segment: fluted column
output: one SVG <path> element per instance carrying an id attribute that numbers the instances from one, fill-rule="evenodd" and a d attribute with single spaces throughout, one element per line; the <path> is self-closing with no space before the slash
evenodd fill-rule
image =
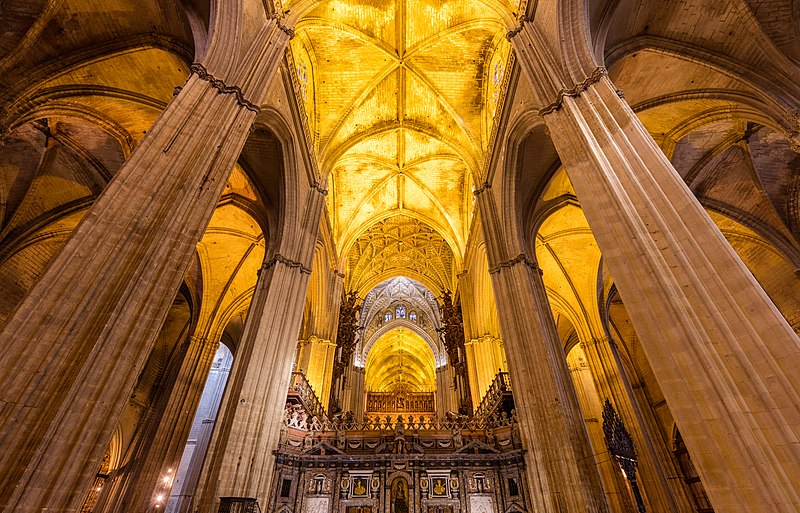
<path id="1" fill-rule="evenodd" d="M 800 512 L 800 396 L 800 340 L 697 201 L 630 107 L 621 98 L 601 67 L 596 69 L 581 82 L 561 90 L 541 112 L 609 269 L 615 279 L 646 354 L 717 513 L 747 511 Z M 553 71 L 537 64 L 525 48 L 520 61 L 522 69 L 536 84 Z"/>
<path id="2" fill-rule="evenodd" d="M 161 511 L 172 513 L 183 511 L 188 511 L 195 491 L 216 420 L 223 394 L 231 367 L 233 356 L 226 347 L 221 346 L 214 357 L 221 356 L 219 360 L 214 361 L 204 386 L 190 432 L 180 462 L 174 472 L 174 481 L 169 488 L 169 496 L 167 504 Z"/>
<path id="3" fill-rule="evenodd" d="M 604 337 L 598 337 L 581 344 L 597 390 L 602 400 L 608 398 L 624 421 L 637 447 L 639 471 L 637 475 L 648 511 L 683 513 L 691 513 L 693 509 L 675 464 L 660 434 L 649 429 L 655 422 L 648 422 L 645 416 L 652 416 L 652 411 L 648 406 L 644 408 L 640 407 L 636 399 L 624 368 L 610 340 Z"/>
<path id="4" fill-rule="evenodd" d="M 98 199 L 35 286 L 8 319 L 0 337 L 0 411 L 0 447 L 0 510 L 8 512 L 75 511 L 83 501 L 118 419 L 176 293 L 195 246 L 206 227 L 225 182 L 245 142 L 260 101 L 283 53 L 289 36 L 273 19 L 264 25 L 244 61 L 238 62 L 230 76 L 213 76 L 200 65 L 192 65 L 193 74 Z"/>
<path id="5" fill-rule="evenodd" d="M 526 464 L 532 510 L 544 513 L 577 512 L 604 512 L 608 510 L 566 362 L 539 270 L 524 254 L 511 259 L 498 261 L 505 251 L 491 188 L 485 187 L 476 192 L 489 258 L 493 286 L 508 359 L 509 369 L 524 445 L 527 449 Z"/>
<path id="6" fill-rule="evenodd" d="M 230 382 L 220 414 L 220 418 L 198 491 L 200 512 L 217 511 L 220 496 L 257 498 L 262 507 L 266 507 L 274 461 L 273 452 L 277 447 L 291 373 L 292 360 L 302 319 L 313 254 L 324 198 L 318 189 L 311 189 L 301 227 L 292 227 L 296 232 L 284 236 L 293 240 L 296 261 L 277 254 L 264 264 L 249 311 L 241 343 L 238 347 Z"/>
<path id="7" fill-rule="evenodd" d="M 93 513 L 155 511 L 164 505 L 166 497 L 158 505 L 155 500 L 156 490 L 164 490 L 162 479 L 172 480 L 178 467 L 209 372 L 219 345 L 214 339 L 202 335 L 190 337 L 181 360 L 163 387 L 164 391 L 159 402 L 148 416 L 131 446 L 125 459 L 126 464 L 115 472 L 104 487 L 103 493 Z"/>
<path id="8" fill-rule="evenodd" d="M 594 457 L 611 511 L 615 513 L 632 513 L 636 511 L 632 502 L 624 477 L 618 464 L 608 449 L 602 425 L 602 404 L 592 381 L 591 373 L 587 363 L 579 357 L 584 355 L 582 351 L 573 349 L 567 356 L 568 365 L 582 412 L 591 444 L 594 450 Z"/>

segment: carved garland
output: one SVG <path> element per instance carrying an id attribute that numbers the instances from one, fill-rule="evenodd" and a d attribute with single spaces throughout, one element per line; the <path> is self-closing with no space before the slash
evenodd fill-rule
<path id="1" fill-rule="evenodd" d="M 600 66 L 595 69 L 590 76 L 580 83 L 575 85 L 571 88 L 567 89 L 563 89 L 558 92 L 556 101 L 545 107 L 539 110 L 539 115 L 543 117 L 560 109 L 563 105 L 563 101 L 565 97 L 577 97 L 590 86 L 598 82 L 604 77 L 608 75 L 607 68 Z"/>
<path id="2" fill-rule="evenodd" d="M 519 263 L 522 263 L 531 269 L 531 270 L 538 271 L 541 276 L 542 272 L 538 265 L 525 255 L 521 253 L 516 257 L 512 259 L 506 261 L 500 262 L 497 266 L 490 268 L 488 272 L 491 274 L 494 274 L 505 268 L 510 268 L 514 266 Z"/>
<path id="3" fill-rule="evenodd" d="M 264 263 L 262 267 L 259 271 L 259 276 L 262 271 L 270 269 L 278 263 L 283 264 L 290 268 L 299 268 L 300 272 L 304 274 L 311 274 L 312 270 L 306 267 L 301 263 L 286 258 L 279 254 L 276 255 L 268 261 Z"/>
<path id="4" fill-rule="evenodd" d="M 216 78 L 208 72 L 202 64 L 198 63 L 193 63 L 190 68 L 193 74 L 196 74 L 200 79 L 208 82 L 222 94 L 231 94 L 235 95 L 238 104 L 257 114 L 260 113 L 260 107 L 256 104 L 246 99 L 240 87 L 227 85 L 224 81 Z"/>

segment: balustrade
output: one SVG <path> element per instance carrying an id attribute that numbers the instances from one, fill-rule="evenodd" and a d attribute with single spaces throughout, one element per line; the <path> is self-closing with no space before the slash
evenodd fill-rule
<path id="1" fill-rule="evenodd" d="M 510 378 L 508 372 L 498 372 L 481 401 L 475 413 L 475 417 L 485 417 L 491 414 L 496 408 L 512 390 Z"/>
<path id="2" fill-rule="evenodd" d="M 295 392 L 312 416 L 317 416 L 321 417 L 326 415 L 325 409 L 322 403 L 317 396 L 312 387 L 302 372 L 293 372 L 289 388 L 290 394 Z"/>

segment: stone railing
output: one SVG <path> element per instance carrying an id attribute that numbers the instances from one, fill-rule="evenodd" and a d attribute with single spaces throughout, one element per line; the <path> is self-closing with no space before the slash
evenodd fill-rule
<path id="1" fill-rule="evenodd" d="M 366 411 L 370 413 L 431 413 L 435 412 L 435 393 L 429 392 L 368 392 L 366 402 Z"/>
<path id="2" fill-rule="evenodd" d="M 367 416 L 361 421 L 355 420 L 350 412 L 332 419 L 325 416 L 320 417 L 314 416 L 310 419 L 298 419 L 294 416 L 287 416 L 284 423 L 289 427 L 303 431 L 316 432 L 359 431 L 394 431 L 400 428 L 416 431 L 424 431 L 479 430 L 516 425 L 518 421 L 515 410 L 509 415 L 504 411 L 485 417 L 472 417 L 450 414 L 441 419 L 423 416 L 417 417 L 410 415 L 408 417 L 388 415 L 382 418 L 378 416 L 371 417 Z"/>
<path id="3" fill-rule="evenodd" d="M 302 372 L 293 372 L 288 392 L 297 394 L 311 415 L 321 417 L 326 415 L 325 409 L 322 403 L 316 395 L 313 389 Z"/>
<path id="4" fill-rule="evenodd" d="M 508 372 L 498 372 L 481 401 L 475 413 L 475 417 L 485 417 L 491 414 L 504 399 L 505 395 L 512 391 L 510 378 Z"/>

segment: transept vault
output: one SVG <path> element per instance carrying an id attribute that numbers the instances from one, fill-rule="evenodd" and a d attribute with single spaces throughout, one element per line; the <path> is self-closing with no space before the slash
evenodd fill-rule
<path id="1" fill-rule="evenodd" d="M 563 513 L 800 513 L 800 29 L 800 6 L 792 0 L 273 0 L 0 0 L 0 483 L 0 513 L 180 513 Z"/>

